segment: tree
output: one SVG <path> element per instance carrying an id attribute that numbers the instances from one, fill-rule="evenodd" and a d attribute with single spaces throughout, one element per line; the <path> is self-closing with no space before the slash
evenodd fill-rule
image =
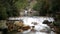
<path id="1" fill-rule="evenodd" d="M 27 0 L 0 0 L 0 20 L 5 19 L 7 19 L 9 17 L 14 17 L 19 16 L 19 12 L 18 9 L 25 8 L 27 5 Z"/>
<path id="2" fill-rule="evenodd" d="M 6 7 L 4 7 L 4 2 L 3 4 L 4 0 L 0 0 L 0 20 L 5 19 L 6 19 L 8 15 L 7 15 L 6 11 Z"/>
<path id="3" fill-rule="evenodd" d="M 9 17 L 16 17 L 20 15 L 19 13 L 21 9 L 24 9 L 28 4 L 28 0 L 0 0 L 0 20 L 3 19 L 7 19 Z"/>
<path id="4" fill-rule="evenodd" d="M 7 16 L 6 9 L 5 7 L 0 7 L 0 21 L 2 19 L 6 19 L 8 15 Z"/>
<path id="5" fill-rule="evenodd" d="M 39 11 L 40 15 L 44 16 L 47 12 L 48 8 L 49 5 L 47 4 L 46 0 L 37 0 L 37 4 L 33 7 L 34 10 Z"/>
<path id="6" fill-rule="evenodd" d="M 57 14 L 55 13 L 60 11 L 60 4 L 59 0 L 37 0 L 37 4 L 33 7 L 33 9 L 40 12 L 40 13 L 42 17 L 44 13 L 45 16 L 48 12 L 48 14 L 52 14 L 53 16 Z"/>

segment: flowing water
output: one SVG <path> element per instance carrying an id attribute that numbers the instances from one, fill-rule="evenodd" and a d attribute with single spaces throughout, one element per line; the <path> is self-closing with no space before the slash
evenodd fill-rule
<path id="1" fill-rule="evenodd" d="M 39 17 L 33 16 L 35 17 L 19 17 L 13 18 L 9 18 L 9 20 L 18 20 L 22 19 L 23 20 L 25 25 L 34 26 L 36 27 L 34 29 L 37 31 L 32 32 L 30 29 L 21 33 L 22 32 L 12 32 L 15 34 L 47 34 L 49 33 L 44 32 L 41 32 L 39 31 L 45 29 L 45 31 L 49 31 L 50 27 L 49 29 L 49 25 L 48 27 L 47 25 L 42 23 L 44 20 L 48 20 L 49 22 L 53 22 L 55 20 L 51 17 Z M 36 25 L 32 24 L 32 22 L 35 22 L 39 24 Z M 51 31 L 49 34 L 54 34 L 55 33 Z M 46 27 L 48 28 L 45 28 Z M 11 34 L 11 33 L 10 32 L 10 34 Z"/>

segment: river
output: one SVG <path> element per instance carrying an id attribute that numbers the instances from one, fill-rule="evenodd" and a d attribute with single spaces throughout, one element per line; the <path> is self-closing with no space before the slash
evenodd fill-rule
<path id="1" fill-rule="evenodd" d="M 48 34 L 48 33 L 45 32 L 41 32 L 41 30 L 45 29 L 45 31 L 49 31 L 50 28 L 49 28 L 49 26 L 46 25 L 47 25 L 42 23 L 44 20 L 48 20 L 49 22 L 53 22 L 54 20 L 52 17 L 38 17 L 38 16 L 34 16 L 34 17 L 10 17 L 9 20 L 19 20 L 22 19 L 24 22 L 25 25 L 29 25 L 29 26 L 35 26 L 35 28 L 34 28 L 36 31 L 33 32 L 33 31 L 31 31 L 31 29 L 28 30 L 23 32 L 8 32 L 8 34 Z M 38 23 L 37 25 L 31 24 L 32 22 L 35 22 Z M 50 33 L 49 34 L 55 34 L 53 31 L 50 31 Z M 47 28 L 44 27 L 47 27 Z M 48 29 L 47 28 L 48 28 Z"/>

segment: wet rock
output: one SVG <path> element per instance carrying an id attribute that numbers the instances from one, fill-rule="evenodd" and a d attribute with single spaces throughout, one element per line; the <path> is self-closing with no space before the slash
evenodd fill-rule
<path id="1" fill-rule="evenodd" d="M 57 34 L 60 34 L 60 28 L 56 26 L 54 26 L 54 29 Z"/>
<path id="2" fill-rule="evenodd" d="M 22 29 L 18 29 L 18 32 L 23 32 L 23 30 Z"/>

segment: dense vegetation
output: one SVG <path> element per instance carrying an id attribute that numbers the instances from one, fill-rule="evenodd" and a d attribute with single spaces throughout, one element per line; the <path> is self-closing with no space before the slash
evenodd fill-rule
<path id="1" fill-rule="evenodd" d="M 59 8 L 60 10 L 60 5 L 59 0 L 37 0 L 37 4 L 33 7 L 33 9 L 40 12 L 40 15 L 44 16 L 48 13 L 49 14 L 56 14 L 56 12 L 60 11 Z"/>
<path id="2" fill-rule="evenodd" d="M 19 16 L 19 14 L 20 10 L 26 7 L 27 5 L 27 0 L 0 0 L 0 20 L 5 19 L 9 18 L 7 17 L 12 17 Z"/>

